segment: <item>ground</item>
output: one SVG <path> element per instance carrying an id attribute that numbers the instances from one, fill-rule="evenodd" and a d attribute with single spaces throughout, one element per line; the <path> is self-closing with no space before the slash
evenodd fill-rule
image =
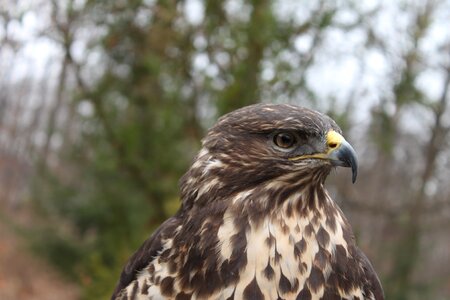
<path id="1" fill-rule="evenodd" d="M 0 221 L 0 235 L 1 239 L 0 248 L 0 299 L 54 300 L 60 299 L 73 300 L 79 298 L 79 290 L 77 286 L 64 280 L 62 276 L 43 261 L 38 259 L 29 252 L 19 236 L 15 235 L 10 226 Z"/>

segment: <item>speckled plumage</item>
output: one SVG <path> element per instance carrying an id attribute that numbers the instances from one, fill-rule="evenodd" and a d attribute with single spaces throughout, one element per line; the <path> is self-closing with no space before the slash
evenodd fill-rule
<path id="1" fill-rule="evenodd" d="M 380 283 L 369 261 L 356 246 L 351 228 L 345 217 L 325 189 L 323 183 L 333 166 L 327 161 L 316 159 L 290 161 L 291 156 L 326 150 L 325 135 L 330 129 L 340 133 L 339 127 L 329 117 L 308 109 L 289 105 L 259 104 L 243 108 L 222 117 L 203 140 L 203 146 L 191 167 L 181 180 L 181 193 L 182 205 L 177 214 L 163 223 L 132 257 L 124 269 L 112 299 L 339 299 L 384 299 Z M 271 144 L 273 134 L 282 130 L 294 131 L 303 142 L 294 152 L 282 152 Z"/>

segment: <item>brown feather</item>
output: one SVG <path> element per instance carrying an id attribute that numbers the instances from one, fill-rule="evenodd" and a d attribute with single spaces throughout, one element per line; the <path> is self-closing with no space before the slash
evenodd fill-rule
<path id="1" fill-rule="evenodd" d="M 324 182 L 332 167 L 324 161 L 311 159 L 293 162 L 289 157 L 326 151 L 325 136 L 329 130 L 341 132 L 335 122 L 323 114 L 298 106 L 260 104 L 243 108 L 222 117 L 203 140 L 203 146 L 190 168 L 180 181 L 182 205 L 178 213 L 164 223 L 160 227 L 129 260 L 122 273 L 112 299 L 143 297 L 147 299 L 162 297 L 181 299 L 199 298 L 250 299 L 339 299 L 346 298 L 383 300 L 384 296 L 379 280 L 367 258 L 356 246 L 351 228 L 343 214 L 325 190 Z M 282 151 L 273 145 L 273 135 L 281 131 L 294 132 L 300 141 L 293 151 Z"/>

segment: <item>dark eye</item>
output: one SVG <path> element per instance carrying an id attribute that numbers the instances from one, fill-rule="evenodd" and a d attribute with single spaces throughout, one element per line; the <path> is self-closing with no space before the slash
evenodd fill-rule
<path id="1" fill-rule="evenodd" d="M 274 143 L 279 147 L 285 149 L 292 147 L 296 142 L 296 138 L 293 134 L 285 132 L 283 132 L 276 134 L 274 137 Z"/>

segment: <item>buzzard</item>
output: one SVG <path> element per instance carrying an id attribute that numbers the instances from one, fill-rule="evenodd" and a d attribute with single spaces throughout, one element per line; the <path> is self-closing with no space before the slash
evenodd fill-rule
<path id="1" fill-rule="evenodd" d="M 384 299 L 380 282 L 369 260 L 356 246 L 351 227 L 342 212 L 331 198 L 324 186 L 324 180 L 335 166 L 351 167 L 354 183 L 357 173 L 357 163 L 355 151 L 341 135 L 341 130 L 330 117 L 306 108 L 288 105 L 258 104 L 239 109 L 224 116 L 210 130 L 202 142 L 202 147 L 190 168 L 180 181 L 182 205 L 178 212 L 162 224 L 129 260 L 122 273 L 112 299 L 367 299 Z"/>

